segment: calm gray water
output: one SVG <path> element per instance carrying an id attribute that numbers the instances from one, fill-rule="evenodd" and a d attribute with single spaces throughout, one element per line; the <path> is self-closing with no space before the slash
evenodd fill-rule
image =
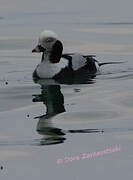
<path id="1" fill-rule="evenodd" d="M 110 180 L 115 179 L 120 180 L 131 179 L 133 175 L 132 171 L 133 161 L 133 99 L 133 14 L 132 10 L 133 2 L 121 0 L 121 2 L 117 0 L 109 1 L 105 0 L 81 1 L 70 0 L 66 1 L 62 0 L 50 1 L 46 2 L 30 0 L 16 1 L 2 0 L 0 8 L 0 178 L 3 180 L 39 179 L 72 180 L 91 179 Z M 40 60 L 41 55 L 32 54 L 31 51 L 36 44 L 39 34 L 43 29 L 49 29 L 54 31 L 58 34 L 64 45 L 64 52 L 80 52 L 86 54 L 94 54 L 100 62 L 119 61 L 124 61 L 125 63 L 117 65 L 108 65 L 101 67 L 100 72 L 96 77 L 86 81 L 78 80 L 76 82 L 62 83 L 55 82 L 51 80 L 45 80 L 34 83 L 32 79 L 32 72 Z"/>

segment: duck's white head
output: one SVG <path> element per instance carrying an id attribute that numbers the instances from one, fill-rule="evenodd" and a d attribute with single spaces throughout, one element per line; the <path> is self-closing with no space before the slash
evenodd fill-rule
<path id="1" fill-rule="evenodd" d="M 32 52 L 36 52 L 37 53 L 41 52 L 45 53 L 49 53 L 50 59 L 50 60 L 52 63 L 56 63 L 59 62 L 60 59 L 62 54 L 63 49 L 63 45 L 62 45 L 61 41 L 58 40 L 58 38 L 57 34 L 52 31 L 48 30 L 44 30 L 40 35 L 39 37 L 38 44 L 35 49 L 32 50 Z"/>

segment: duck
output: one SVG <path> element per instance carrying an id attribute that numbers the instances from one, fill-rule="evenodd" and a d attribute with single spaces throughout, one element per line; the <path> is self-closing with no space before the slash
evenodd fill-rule
<path id="1" fill-rule="evenodd" d="M 41 62 L 38 64 L 33 73 L 33 78 L 41 79 L 45 79 L 49 78 L 51 79 L 55 79 L 72 78 L 78 75 L 82 77 L 84 73 L 91 74 L 95 74 L 100 71 L 99 70 L 100 66 L 104 64 L 110 64 L 108 63 L 100 63 L 95 59 L 96 55 L 83 55 L 79 53 L 69 53 L 63 54 L 63 44 L 56 33 L 50 30 L 45 30 L 40 34 L 37 46 L 32 50 L 32 53 L 42 53 L 42 55 Z"/>

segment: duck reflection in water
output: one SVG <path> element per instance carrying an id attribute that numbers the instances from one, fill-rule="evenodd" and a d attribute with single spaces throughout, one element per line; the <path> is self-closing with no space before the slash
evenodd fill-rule
<path id="1" fill-rule="evenodd" d="M 39 120 L 37 124 L 37 128 L 36 129 L 39 134 L 43 135 L 43 137 L 40 142 L 41 145 L 46 145 L 62 143 L 66 140 L 65 135 L 68 133 L 92 133 L 103 132 L 102 130 L 96 129 L 88 129 L 70 130 L 65 130 L 55 127 L 55 126 L 52 122 L 52 120 L 57 114 L 65 112 L 64 101 L 64 97 L 61 91 L 61 86 L 52 82 L 52 83 L 47 80 L 40 80 L 35 83 L 37 83 L 41 85 L 41 94 L 33 95 L 33 102 L 43 102 L 44 105 L 45 103 L 46 109 L 46 114 L 36 117 L 34 118 Z"/>
<path id="2" fill-rule="evenodd" d="M 61 89 L 60 85 L 45 85 L 45 83 L 47 84 L 44 80 L 42 85 L 41 83 L 41 94 L 37 95 L 34 95 L 33 102 L 43 102 L 44 105 L 45 103 L 46 109 L 46 114 L 36 117 L 34 117 L 39 119 L 36 130 L 37 130 L 38 133 L 44 136 L 44 137 L 41 142 L 41 144 L 51 144 L 64 143 L 62 142 L 66 139 L 63 137 L 65 134 L 61 129 L 54 127 L 53 123 L 52 122 L 52 118 L 57 114 L 65 112 L 64 103 L 64 97 L 62 93 L 61 94 Z"/>

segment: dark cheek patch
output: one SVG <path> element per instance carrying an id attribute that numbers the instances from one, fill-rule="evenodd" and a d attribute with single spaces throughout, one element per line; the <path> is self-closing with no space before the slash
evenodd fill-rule
<path id="1" fill-rule="evenodd" d="M 62 55 L 63 47 L 62 43 L 58 40 L 57 40 L 55 44 L 53 46 L 50 57 L 50 62 L 53 63 L 58 63 L 60 60 Z"/>

